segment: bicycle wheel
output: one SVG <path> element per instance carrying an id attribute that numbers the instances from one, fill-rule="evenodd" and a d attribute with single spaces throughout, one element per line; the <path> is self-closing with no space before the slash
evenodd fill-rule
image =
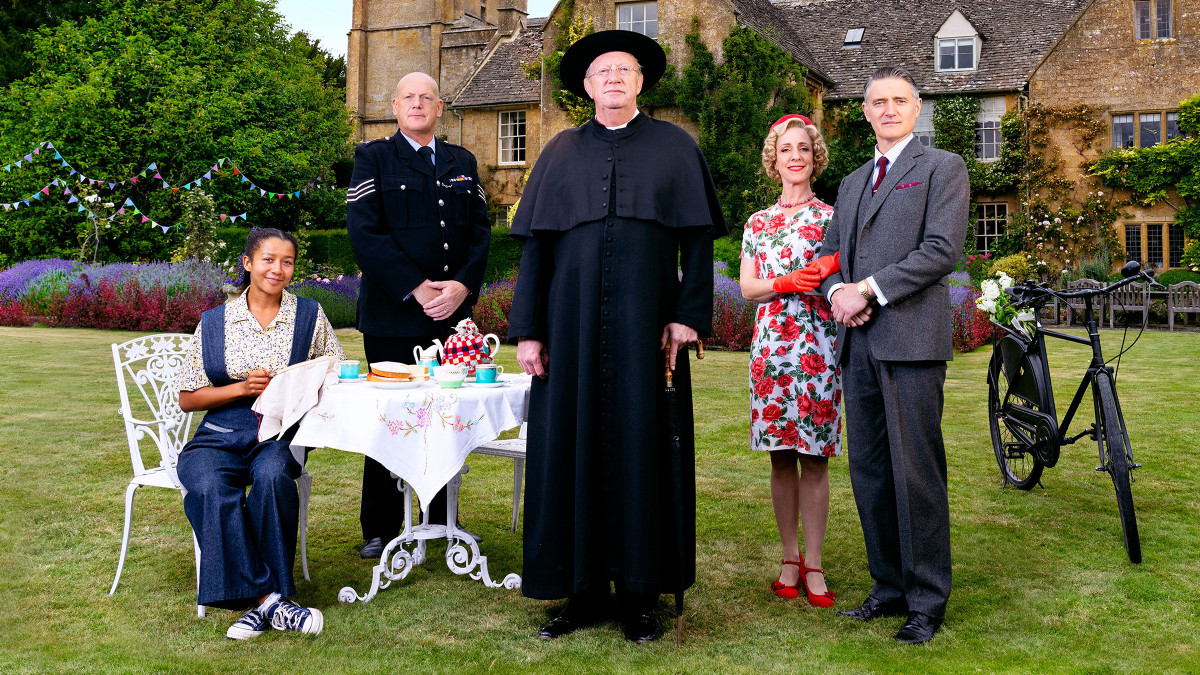
<path id="1" fill-rule="evenodd" d="M 1114 387 L 1111 379 L 1107 373 L 1102 372 L 1097 374 L 1094 385 L 1099 395 L 1098 421 L 1100 426 L 1097 436 L 1102 461 L 1114 484 L 1126 551 L 1131 562 L 1141 563 L 1141 551 L 1130 481 L 1130 460 L 1122 420 L 1117 410 Z"/>
<path id="2" fill-rule="evenodd" d="M 988 374 L 989 394 L 988 402 L 989 424 L 995 456 L 1004 480 L 1019 489 L 1029 490 L 1037 484 L 1045 467 L 1035 454 L 1036 431 L 1020 420 L 1011 417 L 1005 409 L 1005 396 L 1009 396 L 1007 402 L 1040 411 L 1039 403 L 1013 394 L 1008 394 L 1009 384 L 999 351 L 993 354 Z"/>

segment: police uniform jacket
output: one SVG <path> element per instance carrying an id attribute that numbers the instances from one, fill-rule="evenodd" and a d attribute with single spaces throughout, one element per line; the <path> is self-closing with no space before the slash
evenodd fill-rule
<path id="1" fill-rule="evenodd" d="M 395 135 L 358 145 L 347 199 L 349 236 L 363 277 L 358 304 L 357 328 L 365 334 L 390 337 L 448 336 L 457 322 L 469 316 L 478 295 L 485 271 L 490 235 L 485 196 L 479 181 L 476 158 L 463 147 L 439 140 L 435 144 L 435 169 L 397 131 Z M 428 317 L 412 293 L 425 280 L 459 280 L 470 293 L 454 314 L 441 322 Z"/>

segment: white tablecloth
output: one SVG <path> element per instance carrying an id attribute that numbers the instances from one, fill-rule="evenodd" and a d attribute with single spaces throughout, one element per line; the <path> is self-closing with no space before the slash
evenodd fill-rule
<path id="1" fill-rule="evenodd" d="M 519 426 L 524 416 L 525 396 L 531 378 L 523 375 L 503 375 L 504 386 L 489 388 L 467 383 L 459 389 L 442 389 L 432 380 L 412 389 L 380 389 L 366 382 L 340 383 L 327 389 L 319 404 L 306 414 L 292 442 L 293 452 L 301 452 L 303 447 L 327 447 L 360 453 L 372 458 L 406 481 L 418 495 L 423 506 L 461 469 L 469 453 L 475 448 L 498 437 L 502 431 Z"/>

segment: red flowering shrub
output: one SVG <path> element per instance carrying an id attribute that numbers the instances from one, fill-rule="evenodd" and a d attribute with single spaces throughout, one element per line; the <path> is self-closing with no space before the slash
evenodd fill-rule
<path id="1" fill-rule="evenodd" d="M 515 290 L 517 272 L 515 268 L 498 281 L 484 286 L 481 290 L 475 306 L 472 312 L 472 317 L 480 331 L 485 334 L 493 333 L 502 339 L 506 339 L 509 328 L 509 321 L 508 317 L 511 312 Z"/>
<path id="2" fill-rule="evenodd" d="M 32 321 L 26 314 L 22 304 L 18 301 L 10 301 L 0 300 L 0 325 L 9 326 L 26 326 L 31 325 Z"/>
<path id="3" fill-rule="evenodd" d="M 971 287 L 961 287 L 951 286 L 950 293 L 952 312 L 951 316 L 953 344 L 955 349 L 962 353 L 969 352 L 991 340 L 993 330 L 987 314 L 976 306 L 976 301 L 981 295 L 980 291 Z"/>
<path id="4" fill-rule="evenodd" d="M 202 312 L 217 306 L 224 300 L 224 295 L 217 290 L 183 289 L 172 294 L 163 286 L 143 288 L 135 277 L 118 282 L 103 278 L 94 286 L 85 274 L 81 285 L 73 287 L 62 307 L 60 315 L 46 317 L 55 326 L 141 331 L 192 332 L 198 323 Z"/>

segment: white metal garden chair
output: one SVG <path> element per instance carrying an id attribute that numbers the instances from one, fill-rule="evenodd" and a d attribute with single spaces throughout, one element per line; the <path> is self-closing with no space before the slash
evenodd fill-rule
<path id="1" fill-rule="evenodd" d="M 128 549 L 134 493 L 142 486 L 179 490 L 181 497 L 186 493 L 176 473 L 177 457 L 190 436 L 192 414 L 181 411 L 172 384 L 174 373 L 181 364 L 192 339 L 192 334 L 172 333 L 144 336 L 119 344 L 111 345 L 121 406 L 119 412 L 123 418 L 134 475 L 126 491 L 124 525 L 119 564 L 109 595 L 114 594 L 120 580 Z M 306 550 L 307 512 L 313 477 L 305 470 L 297 481 L 300 501 L 299 540 L 304 578 L 309 579 Z M 152 440 L 159 453 L 159 465 L 147 468 L 141 455 L 140 442 L 147 438 Z M 142 402 L 132 404 L 127 382 L 135 383 Z M 193 541 L 198 579 L 201 551 L 193 532 Z M 148 420 L 140 419 L 134 415 L 134 405 L 147 416 Z M 205 616 L 205 607 L 197 604 L 197 615 Z"/>
<path id="2" fill-rule="evenodd" d="M 476 448 L 471 452 L 481 454 L 512 458 L 514 462 L 514 473 L 513 480 L 514 488 L 511 525 L 511 531 L 516 533 L 522 496 L 522 486 L 526 454 L 526 443 L 529 412 L 529 401 L 530 393 L 528 388 L 525 393 L 524 416 L 517 439 L 494 440 Z"/>

